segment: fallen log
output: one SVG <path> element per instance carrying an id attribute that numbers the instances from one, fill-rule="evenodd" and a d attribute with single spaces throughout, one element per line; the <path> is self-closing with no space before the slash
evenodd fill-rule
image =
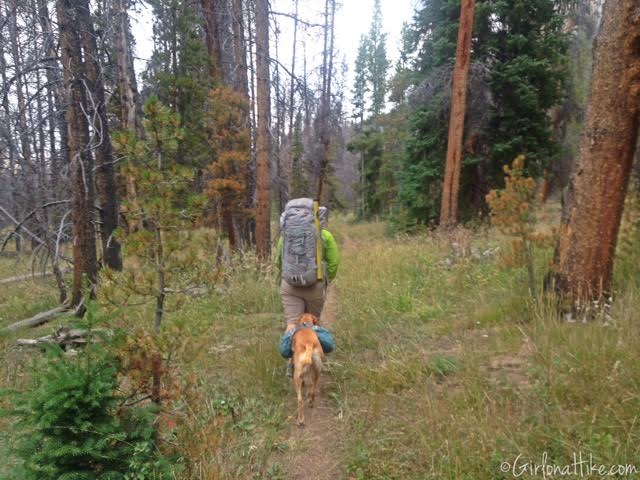
<path id="1" fill-rule="evenodd" d="M 52 334 L 33 339 L 17 339 L 16 343 L 20 346 L 37 346 L 45 344 L 58 344 L 65 350 L 72 348 L 86 345 L 88 341 L 88 337 L 91 332 L 85 329 L 72 329 L 65 327 L 61 327 Z"/>
<path id="2" fill-rule="evenodd" d="M 33 328 L 48 322 L 54 318 L 68 311 L 69 307 L 66 305 L 62 305 L 38 314 L 30 318 L 18 321 L 9 325 L 1 330 L 3 332 L 7 332 L 16 331 L 25 328 Z"/>
<path id="3" fill-rule="evenodd" d="M 31 274 L 22 275 L 0 279 L 0 284 L 5 284 L 23 281 L 31 279 L 36 279 L 48 277 L 54 275 L 54 272 L 47 271 L 43 273 Z M 64 270 L 60 273 L 64 274 L 69 272 L 69 270 Z"/>
<path id="4" fill-rule="evenodd" d="M 5 333 L 25 328 L 33 328 L 48 322 L 59 315 L 72 312 L 76 316 L 81 316 L 80 313 L 84 313 L 84 299 L 72 310 L 68 304 L 64 304 L 47 311 L 38 314 L 30 318 L 15 322 L 0 330 L 0 333 Z"/>

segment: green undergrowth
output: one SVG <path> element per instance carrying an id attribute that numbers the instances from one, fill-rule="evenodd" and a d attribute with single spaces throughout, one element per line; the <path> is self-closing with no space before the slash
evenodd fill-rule
<path id="1" fill-rule="evenodd" d="M 566 322 L 556 314 L 550 298 L 534 302 L 529 298 L 523 270 L 501 270 L 496 259 L 476 255 L 443 265 L 442 259 L 449 254 L 448 245 L 435 235 L 388 239 L 360 237 L 356 249 L 345 257 L 338 285 L 339 295 L 336 366 L 332 371 L 337 380 L 335 400 L 348 432 L 340 438 L 343 468 L 354 479 L 485 479 L 514 478 L 513 472 L 500 472 L 504 461 L 521 473 L 522 464 L 553 463 L 559 465 L 571 464 L 575 454 L 603 465 L 636 464 L 640 472 L 638 409 L 640 405 L 640 365 L 637 361 L 637 346 L 640 328 L 637 321 L 638 289 L 623 275 L 616 276 L 618 296 L 612 314 L 586 324 Z M 502 240 L 492 234 L 475 236 L 471 250 L 486 251 Z M 617 262 L 618 272 L 636 271 L 638 258 L 620 255 Z M 541 274 L 551 252 L 546 250 L 537 260 Z"/>
<path id="2" fill-rule="evenodd" d="M 640 442 L 640 364 L 637 352 L 640 334 L 637 312 L 640 290 L 628 275 L 636 275 L 640 254 L 632 250 L 619 255 L 616 267 L 616 297 L 612 314 L 587 323 L 571 323 L 558 316 L 550 299 L 530 300 L 524 270 L 500 269 L 496 247 L 503 247 L 506 239 L 482 229 L 463 233 L 467 244 L 462 254 L 438 234 L 390 237 L 383 223 L 351 223 L 332 218 L 331 230 L 339 241 L 342 260 L 335 288 L 337 309 L 333 329 L 337 347 L 326 366 L 323 393 L 334 412 L 324 439 L 340 466 L 344 479 L 508 479 L 515 475 L 501 471 L 503 462 L 530 462 L 563 465 L 572 462 L 574 452 L 603 465 L 640 464 L 637 446 Z M 171 358 L 171 378 L 181 386 L 161 417 L 173 426 L 166 447 L 177 452 L 184 467 L 181 479 L 286 479 L 295 394 L 284 376 L 284 362 L 278 355 L 277 344 L 283 325 L 275 271 L 269 267 L 260 269 L 248 258 L 232 258 L 221 281 L 200 296 L 189 296 L 168 311 L 162 332 Z M 12 339 L 3 339 L 1 388 L 23 384 L 30 354 L 13 348 Z M 113 324 L 131 333 L 151 324 L 152 304 L 132 304 L 116 313 Z M 0 294 L 3 302 L 13 302 L 12 320 L 35 312 L 39 300 L 15 291 Z M 536 260 L 541 282 L 551 252 L 544 249 Z M 43 295 L 56 296 L 52 285 L 43 285 Z M 0 440 L 10 438 L 10 428 L 5 422 Z"/>

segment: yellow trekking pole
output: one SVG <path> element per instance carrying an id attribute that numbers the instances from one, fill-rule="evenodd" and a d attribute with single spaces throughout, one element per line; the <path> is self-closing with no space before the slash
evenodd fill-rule
<path id="1" fill-rule="evenodd" d="M 317 233 L 316 254 L 317 276 L 317 281 L 323 281 L 322 249 L 322 235 L 320 223 L 318 214 L 319 210 L 319 204 L 317 200 L 314 200 L 313 204 L 314 220 L 316 227 Z"/>

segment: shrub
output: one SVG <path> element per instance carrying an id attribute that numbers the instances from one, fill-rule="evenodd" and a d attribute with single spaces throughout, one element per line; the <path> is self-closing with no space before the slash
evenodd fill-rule
<path id="1" fill-rule="evenodd" d="M 16 430 L 17 440 L 13 452 L 20 462 L 11 478 L 25 480 L 62 480 L 66 479 L 135 480 L 169 478 L 169 463 L 157 451 L 156 433 L 153 427 L 154 414 L 149 408 L 127 408 L 117 393 L 117 360 L 102 346 L 93 345 L 75 357 L 66 357 L 58 347 L 50 349 L 42 360 L 36 363 L 32 388 L 13 394 L 14 410 L 8 414 L 17 417 Z"/>
<path id="2" fill-rule="evenodd" d="M 529 287 L 532 298 L 536 298 L 536 278 L 534 268 L 534 247 L 541 246 L 551 243 L 552 235 L 539 232 L 535 229 L 538 222 L 537 213 L 540 207 L 540 202 L 536 195 L 536 181 L 532 178 L 526 177 L 524 167 L 525 159 L 524 155 L 520 155 L 512 162 L 512 166 L 505 165 L 503 169 L 505 174 L 505 188 L 500 190 L 493 190 L 486 196 L 486 200 L 491 210 L 491 222 L 504 234 L 512 237 L 511 251 L 501 257 L 507 267 L 527 267 Z"/>

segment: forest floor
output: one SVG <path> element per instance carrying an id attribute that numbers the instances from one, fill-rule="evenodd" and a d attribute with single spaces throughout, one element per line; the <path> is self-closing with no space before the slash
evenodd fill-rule
<path id="1" fill-rule="evenodd" d="M 324 367 L 318 408 L 307 411 L 307 426 L 300 430 L 295 424 L 295 395 L 276 345 L 284 326 L 273 268 L 256 269 L 250 262 L 233 259 L 223 282 L 205 295 L 190 297 L 170 308 L 163 328 L 166 348 L 171 351 L 171 376 L 178 388 L 161 417 L 173 426 L 166 432 L 167 449 L 176 452 L 184 465 L 180 479 L 509 479 L 528 465 L 570 465 L 574 454 L 606 466 L 635 464 L 640 472 L 640 356 L 638 248 L 619 253 L 616 265 L 616 300 L 611 314 L 586 323 L 565 321 L 546 298 L 535 302 L 529 298 L 524 270 L 503 270 L 498 258 L 507 240 L 486 227 L 457 231 L 454 242 L 436 233 L 390 236 L 384 223 L 355 223 L 336 218 L 330 226 L 341 248 L 342 263 L 327 304 L 324 320 L 334 333 L 337 348 Z M 7 285 L 0 289 L 0 327 L 56 305 L 52 279 Z M 65 318 L 36 329 L 0 337 L 0 388 L 22 387 L 28 383 L 30 359 L 38 354 L 15 347 L 15 337 L 32 337 L 49 332 Z M 151 324 L 153 304 L 146 304 L 111 314 L 111 323 L 133 332 Z M 0 279 L 27 271 L 27 259 L 0 258 Z M 9 419 L 0 420 L 0 451 L 12 442 Z M 539 251 L 537 262 L 540 283 L 552 251 Z M 545 212 L 545 225 L 557 219 L 557 204 Z M 0 464 L 0 479 L 10 466 Z"/>

